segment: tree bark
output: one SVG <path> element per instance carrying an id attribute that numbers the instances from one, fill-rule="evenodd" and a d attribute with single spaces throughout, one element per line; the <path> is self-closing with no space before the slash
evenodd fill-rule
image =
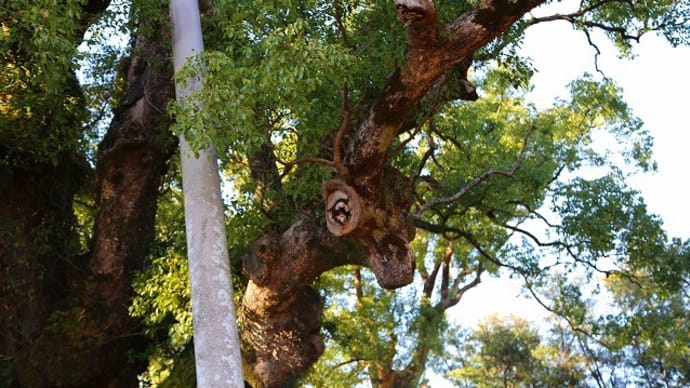
<path id="1" fill-rule="evenodd" d="M 224 211 L 220 188 L 220 178 L 215 154 L 210 145 L 196 154 L 181 135 L 180 142 L 186 230 L 193 316 L 195 361 L 197 385 L 201 387 L 244 387 L 239 339 L 233 296 L 233 289 L 227 245 Z M 171 0 L 170 13 L 173 25 L 173 48 L 175 71 L 181 70 L 188 60 L 196 58 L 204 50 L 197 0 Z M 195 105 L 194 98 L 191 94 L 202 90 L 201 79 L 189 79 L 176 83 L 176 97 L 180 103 Z"/>
<path id="2" fill-rule="evenodd" d="M 143 367 L 142 363 L 129 363 L 127 352 L 142 350 L 146 344 L 139 322 L 129 316 L 128 310 L 133 291 L 130 284 L 135 270 L 141 267 L 148 252 L 148 248 L 154 237 L 154 224 L 159 185 L 166 170 L 166 163 L 174 152 L 176 143 L 174 138 L 168 131 L 169 124 L 165 108 L 173 95 L 171 53 L 164 39 L 139 33 L 135 41 L 129 68 L 126 73 L 126 90 L 124 99 L 115 110 L 113 122 L 99 147 L 95 173 L 94 194 L 97 207 L 89 266 L 90 274 L 87 285 L 88 304 L 101 331 L 100 345 L 94 349 L 92 356 L 103 364 L 101 381 L 112 386 L 136 386 L 136 377 Z M 162 23 L 151 21 L 140 21 L 141 25 L 148 22 L 152 31 L 161 31 L 163 36 L 169 36 L 169 32 Z"/>
<path id="3" fill-rule="evenodd" d="M 410 179 L 394 169 L 385 167 L 390 146 L 399 134 L 409 115 L 443 75 L 466 62 L 474 52 L 506 30 L 524 14 L 544 0 L 517 1 L 505 0 L 483 1 L 448 25 L 438 25 L 436 8 L 430 0 L 395 0 L 398 19 L 408 30 L 408 49 L 404 64 L 391 75 L 383 92 L 372 104 L 367 116 L 350 136 L 350 141 L 341 151 L 339 141 L 343 137 L 341 133 L 335 136 L 333 165 L 339 174 L 323 186 L 327 229 L 305 221 L 298 222 L 282 234 L 268 234 L 258 241 L 243 265 L 251 280 L 243 300 L 240 312 L 243 339 L 254 384 L 275 388 L 303 371 L 316 360 L 322 351 L 323 345 L 319 335 L 321 303 L 308 290 L 308 284 L 324 271 L 342 263 L 355 263 L 367 266 L 373 271 L 380 285 L 386 288 L 395 288 L 411 283 L 414 272 L 414 257 L 408 243 L 414 238 L 414 224 L 406 215 L 412 203 Z M 348 129 L 345 122 L 340 131 Z"/>
<path id="4" fill-rule="evenodd" d="M 252 254 L 244 257 L 244 270 L 250 281 L 244 295 L 240 312 L 240 323 L 245 363 L 249 364 L 248 382 L 255 387 L 280 387 L 289 379 L 304 371 L 315 362 L 325 349 L 320 335 L 322 302 L 317 292 L 309 286 L 320 274 L 330 269 L 347 264 L 363 264 L 366 258 L 363 250 L 351 239 L 334 237 L 324 226 L 306 220 L 296 223 L 283 234 L 267 234 L 255 243 Z"/>

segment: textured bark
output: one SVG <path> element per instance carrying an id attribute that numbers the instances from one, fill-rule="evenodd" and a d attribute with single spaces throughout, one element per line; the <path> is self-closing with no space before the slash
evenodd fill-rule
<path id="1" fill-rule="evenodd" d="M 170 52 L 162 37 L 150 37 L 140 34 L 135 41 L 132 52 L 137 54 L 132 58 L 126 76 L 127 87 L 124 100 L 117 109 L 109 130 L 99 147 L 94 192 L 97 208 L 89 267 L 91 275 L 88 284 L 89 305 L 103 337 L 100 345 L 93 353 L 93 357 L 100 360 L 112 375 L 102 374 L 99 381 L 112 386 L 136 386 L 136 376 L 143 366 L 128 362 L 128 352 L 142 349 L 144 340 L 140 332 L 140 324 L 129 316 L 128 309 L 132 295 L 131 281 L 134 271 L 141 266 L 154 236 L 154 221 L 159 185 L 166 168 L 166 162 L 174 152 L 175 142 L 168 130 L 168 121 L 164 109 L 174 94 L 171 75 Z M 163 32 L 163 36 L 169 36 L 164 26 L 156 25 L 153 30 Z"/>
<path id="2" fill-rule="evenodd" d="M 334 237 L 325 226 L 302 220 L 282 234 L 266 234 L 254 244 L 253 253 L 244 257 L 245 273 L 250 279 L 240 310 L 240 324 L 245 362 L 250 366 L 246 379 L 254 386 L 280 387 L 291 377 L 304 371 L 315 362 L 325 349 L 320 335 L 322 303 L 317 293 L 308 286 L 322 273 L 332 268 L 347 264 L 362 264 L 367 257 L 352 239 Z"/>
<path id="3" fill-rule="evenodd" d="M 254 378 L 253 385 L 276 387 L 305 370 L 322 352 L 323 345 L 319 335 L 321 303 L 308 290 L 308 284 L 325 270 L 344 263 L 358 263 L 368 266 L 375 274 L 380 285 L 386 288 L 396 288 L 412 282 L 414 270 L 414 258 L 408 243 L 414 238 L 414 224 L 406 215 L 411 205 L 411 181 L 395 169 L 385 167 L 392 143 L 409 122 L 409 115 L 417 109 L 423 98 L 443 82 L 443 77 L 458 67 L 462 77 L 474 52 L 506 30 L 526 12 L 545 1 L 541 0 L 518 1 L 502 0 L 482 2 L 448 25 L 438 26 L 436 9 L 430 0 L 395 0 L 397 19 L 408 28 L 408 49 L 404 64 L 390 76 L 382 94 L 374 100 L 367 115 L 349 137 L 349 144 L 340 150 L 341 133 L 335 136 L 333 165 L 340 174 L 324 186 L 325 213 L 330 234 L 325 228 L 302 221 L 295 224 L 283 234 L 268 234 L 258 241 L 253 253 L 243 264 L 251 280 L 240 310 L 245 357 Z M 391 385 L 415 380 L 414 376 L 397 376 L 393 373 L 389 376 Z M 464 98 L 476 99 L 475 91 L 465 85 Z M 357 253 L 348 258 L 346 252 Z M 345 118 L 350 113 L 344 108 Z"/>
<path id="4" fill-rule="evenodd" d="M 223 204 L 220 187 L 220 179 L 215 153 L 210 145 L 195 154 L 183 136 L 180 136 L 180 143 L 187 245 L 192 304 L 196 382 L 199 387 L 237 388 L 244 387 L 240 349 L 233 294 L 233 288 L 228 253 Z M 176 75 L 188 61 L 194 61 L 204 50 L 199 9 L 196 0 L 171 0 L 169 8 L 173 27 L 173 44 L 174 64 Z M 179 103 L 197 106 L 193 93 L 202 91 L 201 79 L 190 78 L 176 83 L 176 97 Z"/>

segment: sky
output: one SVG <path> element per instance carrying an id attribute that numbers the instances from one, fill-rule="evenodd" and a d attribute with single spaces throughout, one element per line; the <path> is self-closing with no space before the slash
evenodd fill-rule
<path id="1" fill-rule="evenodd" d="M 690 201 L 688 200 L 690 155 L 690 47 L 674 48 L 662 38 L 651 34 L 644 36 L 634 50 L 636 57 L 631 60 L 618 58 L 615 49 L 603 35 L 591 34 L 602 53 L 599 60 L 599 68 L 622 88 L 624 98 L 636 116 L 642 119 L 645 127 L 655 139 L 653 151 L 659 169 L 654 173 L 638 174 L 628 180 L 630 186 L 641 192 L 650 212 L 660 216 L 670 237 L 690 238 Z M 595 50 L 588 43 L 584 33 L 573 30 L 569 23 L 557 21 L 534 26 L 529 29 L 521 53 L 532 58 L 537 71 L 533 78 L 534 89 L 528 98 L 540 108 L 550 107 L 555 98 L 568 96 L 566 84 L 586 72 L 595 74 Z M 471 327 L 490 314 L 504 315 L 515 314 L 537 322 L 546 316 L 544 309 L 533 301 L 520 297 L 520 281 L 484 277 L 481 284 L 467 293 L 458 305 L 448 312 L 457 323 Z M 552 11 L 540 11 L 547 15 Z"/>

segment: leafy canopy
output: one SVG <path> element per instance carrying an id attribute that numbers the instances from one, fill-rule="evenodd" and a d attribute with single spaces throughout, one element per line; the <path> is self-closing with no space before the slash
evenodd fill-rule
<path id="1" fill-rule="evenodd" d="M 663 232 L 659 219 L 649 214 L 639 194 L 627 187 L 624 176 L 632 171 L 653 171 L 652 139 L 624 101 L 621 91 L 612 80 L 585 73 L 570 84 L 570 94 L 542 111 L 527 102 L 533 70 L 529 60 L 518 53 L 525 32 L 531 25 L 564 19 L 591 39 L 590 32 L 602 29 L 624 56 L 630 56 L 632 44 L 645 32 L 660 31 L 673 45 L 688 44 L 688 4 L 683 1 L 582 1 L 576 11 L 536 17 L 529 15 L 475 54 L 469 77 L 478 89 L 480 99 L 470 103 L 448 95 L 440 101 L 423 101 L 415 126 L 400 133 L 389 163 L 412 178 L 415 202 L 410 212 L 418 227 L 414 242 L 418 274 L 412 287 L 390 293 L 375 287 L 369 271 L 346 267 L 324 274 L 318 284 L 327 306 L 324 316 L 327 351 L 305 381 L 311 384 L 355 384 L 396 371 L 418 383 L 429 360 L 448 351 L 446 332 L 452 332 L 444 314 L 486 274 L 506 273 L 523 279 L 529 292 L 576 331 L 623 338 L 630 326 L 609 324 L 607 333 L 599 326 L 574 278 L 589 280 L 602 275 L 634 274 L 626 279 L 655 278 L 650 295 L 671 295 L 686 286 L 668 267 L 683 266 Z M 189 110 L 174 104 L 169 107 L 177 122 L 175 129 L 198 147 L 211 143 L 218 149 L 226 176 L 233 182 L 228 201 L 228 233 L 235 263 L 266 230 L 282 230 L 299 216 L 320 217 L 320 186 L 333 173 L 327 166 L 293 162 L 314 157 L 330 157 L 333 138 L 343 116 L 340 90 L 347 85 L 349 102 L 355 117 L 361 117 L 386 83 L 387 76 L 405 59 L 405 30 L 397 23 L 391 1 L 217 1 L 203 23 L 206 49 L 201 66 L 189 66 L 182 77 L 203 72 L 204 89 L 197 97 L 200 105 Z M 171 268 L 154 258 L 151 270 L 137 280 L 134 313 L 147 318 L 151 327 L 172 326 L 157 314 L 162 313 L 183 324 L 188 301 L 176 301 L 170 289 L 180 290 L 178 266 Z M 520 322 L 518 328 L 488 327 L 472 341 L 486 344 L 486 357 L 467 367 L 461 379 L 475 379 L 479 367 L 505 347 L 516 350 L 517 360 L 508 360 L 514 373 L 555 356 L 554 347 L 540 348 L 539 339 Z M 253 176 L 249 168 L 252 158 L 269 153 L 278 171 L 277 179 Z M 449 23 L 476 1 L 436 1 L 440 20 Z M 610 152 L 592 146 L 603 131 L 612 135 L 621 146 Z M 583 366 L 578 363 L 563 376 L 583 379 Z M 183 248 L 174 245 L 162 255 L 174 262 Z M 167 280 L 163 272 L 177 274 Z"/>

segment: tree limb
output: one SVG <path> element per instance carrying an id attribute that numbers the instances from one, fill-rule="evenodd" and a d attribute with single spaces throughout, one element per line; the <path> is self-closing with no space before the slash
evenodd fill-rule
<path id="1" fill-rule="evenodd" d="M 485 1 L 464 14 L 450 24 L 442 27 L 436 26 L 436 11 L 430 0 L 397 0 L 396 5 L 399 17 L 408 27 L 408 40 L 409 48 L 404 63 L 389 79 L 384 93 L 373 103 L 368 116 L 359 127 L 350 143 L 345 160 L 355 174 L 373 175 L 382 168 L 387 150 L 399 131 L 407 115 L 421 98 L 426 94 L 440 76 L 464 59 L 471 57 L 472 53 L 504 31 L 525 13 L 534 7 L 544 2 L 543 0 L 516 1 L 504 0 Z"/>
<path id="2" fill-rule="evenodd" d="M 457 201 L 465 195 L 471 190 L 493 176 L 499 175 L 512 178 L 520 167 L 524 158 L 527 147 L 528 139 L 535 129 L 533 126 L 523 140 L 523 144 L 520 152 L 516 160 L 511 169 L 507 171 L 495 169 L 490 169 L 476 177 L 466 185 L 462 187 L 459 191 L 450 196 L 436 199 L 422 205 L 413 216 L 415 218 L 420 219 L 425 211 L 431 208 L 441 205 Z"/>

